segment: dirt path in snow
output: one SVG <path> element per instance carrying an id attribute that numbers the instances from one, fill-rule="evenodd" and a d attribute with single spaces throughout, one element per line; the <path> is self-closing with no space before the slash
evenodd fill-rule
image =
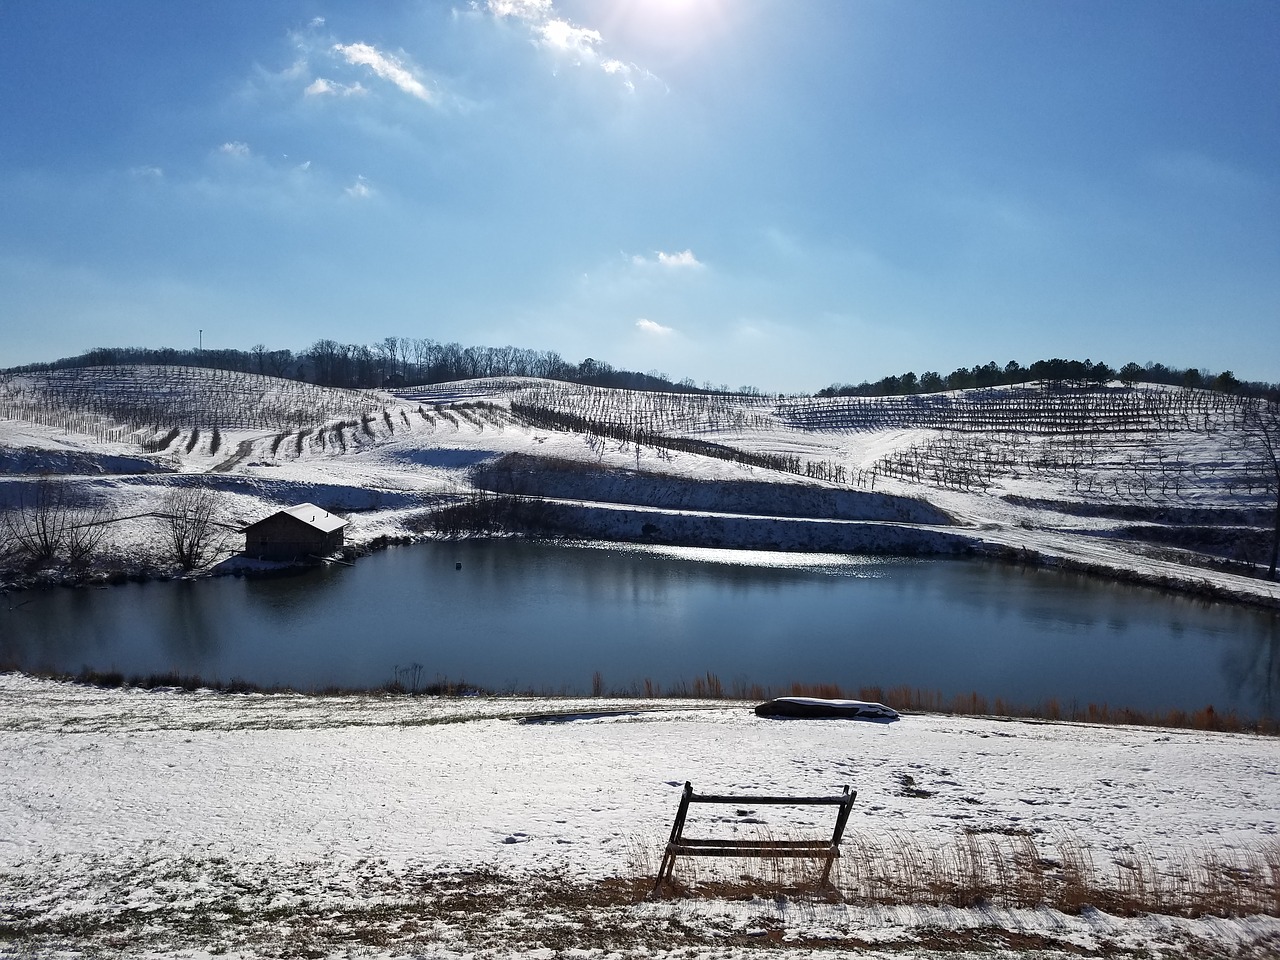
<path id="1" fill-rule="evenodd" d="M 254 439 L 240 441 L 234 454 L 211 468 L 210 472 L 227 473 L 249 456 L 253 449 Z"/>

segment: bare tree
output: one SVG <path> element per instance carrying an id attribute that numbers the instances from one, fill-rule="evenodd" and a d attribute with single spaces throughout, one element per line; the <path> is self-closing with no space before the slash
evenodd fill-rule
<path id="1" fill-rule="evenodd" d="M 167 525 L 169 556 L 185 570 L 191 570 L 203 566 L 225 548 L 229 526 L 221 518 L 221 503 L 217 492 L 207 487 L 177 487 L 166 496 L 162 515 Z"/>
<path id="2" fill-rule="evenodd" d="M 114 517 L 111 509 L 102 503 L 86 507 L 76 505 L 74 492 L 66 480 L 43 476 L 35 485 L 22 493 L 15 508 L 0 514 L 0 553 L 16 555 L 35 568 L 46 566 L 61 558 L 74 567 L 86 563 L 99 548 Z"/>
<path id="3" fill-rule="evenodd" d="M 1248 468 L 1265 476 L 1264 484 L 1275 499 L 1275 513 L 1268 573 L 1270 579 L 1276 579 L 1277 560 L 1280 549 L 1280 400 L 1270 399 L 1251 402 L 1245 406 L 1241 423 L 1241 439 L 1248 461 Z"/>
<path id="4" fill-rule="evenodd" d="M 43 476 L 35 485 L 20 492 L 16 507 L 0 516 L 8 549 L 35 568 L 51 563 L 64 546 L 72 519 L 65 482 Z"/>
<path id="5" fill-rule="evenodd" d="M 93 506 L 79 509 L 73 515 L 74 523 L 68 526 L 65 546 L 68 562 L 73 566 L 79 566 L 87 563 L 100 549 L 112 524 L 116 518 L 114 510 L 106 504 L 98 504 Z"/>

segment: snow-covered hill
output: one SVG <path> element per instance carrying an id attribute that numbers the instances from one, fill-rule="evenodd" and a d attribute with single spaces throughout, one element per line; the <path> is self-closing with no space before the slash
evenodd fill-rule
<path id="1" fill-rule="evenodd" d="M 603 537 L 691 542 L 714 535 L 721 544 L 788 549 L 976 550 L 1275 602 L 1280 588 L 1249 574 L 1266 557 L 1274 491 L 1241 440 L 1240 421 L 1246 400 L 1206 391 L 1163 388 L 1064 389 L 1043 385 L 902 398 L 778 399 L 756 396 L 639 393 L 528 379 L 469 381 L 389 393 L 330 389 L 257 375 L 183 368 L 119 367 L 9 376 L 0 386 L 0 503 L 23 501 L 42 472 L 63 476 L 81 502 L 109 505 L 119 516 L 153 511 L 171 486 L 196 482 L 220 490 L 229 522 L 250 523 L 283 504 L 306 501 L 350 515 L 349 538 L 356 543 L 422 535 L 425 513 L 480 489 L 555 499 L 563 532 Z M 110 541 L 116 564 L 144 555 L 156 538 L 155 526 L 144 519 L 114 525 Z M 894 532 L 851 531 L 850 521 L 891 523 Z"/>

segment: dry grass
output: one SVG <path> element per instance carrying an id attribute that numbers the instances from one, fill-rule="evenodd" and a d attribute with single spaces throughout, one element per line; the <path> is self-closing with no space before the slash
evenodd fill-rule
<path id="1" fill-rule="evenodd" d="M 882 834 L 846 833 L 829 892 L 816 889 L 823 858 L 789 859 L 766 856 L 750 858 L 683 858 L 677 861 L 671 888 L 677 895 L 716 896 L 820 894 L 854 904 L 1030 907 L 1045 906 L 1074 914 L 1090 906 L 1116 915 L 1159 914 L 1192 917 L 1280 916 L 1280 843 L 1274 840 L 1231 853 L 1203 849 L 1163 858 L 1141 848 L 1103 860 L 1071 834 L 1060 834 L 1043 843 L 1026 833 L 964 833 L 939 846 L 926 847 L 916 836 L 897 831 Z M 636 874 L 653 876 L 658 857 L 653 848 L 632 842 L 631 867 Z"/>
<path id="2" fill-rule="evenodd" d="M 1232 711 L 1222 712 L 1209 705 L 1199 710 L 1145 711 L 1096 703 L 1064 705 L 1052 698 L 1039 705 L 1019 705 L 1000 698 L 991 701 L 975 691 L 944 698 L 940 692 L 904 686 L 892 688 L 869 686 L 850 692 L 833 683 L 814 684 L 794 682 L 780 691 L 770 687 L 737 681 L 728 688 L 728 695 L 736 699 L 763 700 L 778 696 L 802 696 L 829 699 L 855 699 L 880 703 L 902 712 L 928 712 L 970 716 L 991 716 L 1117 725 L 1154 726 L 1222 732 L 1244 732 L 1280 736 L 1280 724 L 1271 718 L 1246 719 Z M 646 694 L 678 697 L 720 698 L 726 696 L 726 689 L 714 673 L 709 672 L 691 684 L 679 683 L 662 692 L 649 679 L 645 681 Z"/>
<path id="3" fill-rule="evenodd" d="M 93 859 L 79 865 L 70 889 L 67 874 L 10 873 L 0 877 L 0 940 L 14 956 L 133 954 L 173 955 L 188 952 L 275 957 L 382 955 L 504 956 L 532 951 L 547 955 L 594 955 L 651 960 L 655 956 L 693 956 L 739 948 L 765 951 L 784 945 L 826 956 L 863 955 L 872 945 L 862 939 L 877 910 L 847 911 L 843 905 L 916 904 L 1090 904 L 1116 913 L 1146 911 L 1190 915 L 1276 913 L 1277 846 L 1243 857 L 1199 856 L 1174 864 L 1141 853 L 1096 870 L 1086 850 L 1069 838 L 1059 838 L 1044 852 L 1026 835 L 959 835 L 950 846 L 928 850 L 909 835 L 849 836 L 835 891 L 814 891 L 818 860 L 733 861 L 733 872 L 715 860 L 681 861 L 675 903 L 641 906 L 652 885 L 661 846 L 633 839 L 626 876 L 590 880 L 568 872 L 507 874 L 493 869 L 451 870 L 396 868 L 378 860 L 230 861 L 224 858 L 124 857 Z M 986 916 L 981 924 L 881 926 L 876 950 L 942 957 L 971 952 L 985 957 L 1052 949 L 1052 955 L 1113 955 L 1080 946 L 1079 937 L 1091 920 L 1039 932 L 1001 926 Z M 1180 955 L 1215 958 L 1276 956 L 1274 925 L 1259 924 L 1241 934 L 1242 942 L 1215 949 L 1211 924 Z M 693 897 L 752 900 L 742 925 L 687 900 Z"/>
<path id="4" fill-rule="evenodd" d="M 762 701 L 781 696 L 860 700 L 881 703 L 901 712 L 924 712 L 971 716 L 988 716 L 1115 725 L 1153 726 L 1221 732 L 1243 732 L 1273 736 L 1280 735 L 1280 725 L 1272 718 L 1247 719 L 1232 711 L 1222 712 L 1209 705 L 1197 711 L 1178 710 L 1150 711 L 1093 703 L 1064 705 L 1054 697 L 1038 705 L 1021 705 L 999 698 L 992 700 L 975 691 L 946 698 L 938 691 L 904 686 L 889 688 L 870 686 L 848 691 L 837 684 L 792 682 L 782 689 L 738 679 L 727 685 L 713 671 L 689 681 L 679 680 L 665 687 L 648 677 L 626 689 L 607 689 L 598 673 L 593 676 L 592 695 L 711 699 L 729 699 Z"/>
<path id="5" fill-rule="evenodd" d="M 855 699 L 880 703 L 902 712 L 927 712 L 971 716 L 990 716 L 1116 725 L 1154 726 L 1222 732 L 1244 732 L 1275 736 L 1280 734 L 1280 724 L 1270 718 L 1246 719 L 1232 711 L 1222 712 L 1209 705 L 1199 710 L 1145 711 L 1096 703 L 1063 705 L 1054 697 L 1038 705 L 1021 705 L 999 698 L 991 701 L 975 691 L 946 698 L 938 691 L 903 686 L 892 688 L 870 686 L 848 691 L 834 683 L 792 683 L 780 689 L 739 679 L 726 686 L 713 671 L 690 682 L 682 680 L 663 688 L 649 677 L 629 690 L 610 690 L 611 695 L 680 698 L 757 700 L 761 701 L 780 696 L 801 696 L 828 699 Z"/>
<path id="6" fill-rule="evenodd" d="M 646 699 L 725 699 L 760 702 L 777 696 L 802 696 L 829 699 L 854 699 L 880 703 L 902 712 L 921 712 L 1113 725 L 1147 726 L 1280 736 L 1280 723 L 1271 718 L 1245 719 L 1233 712 L 1218 712 L 1210 705 L 1198 711 L 1143 711 L 1092 703 L 1065 707 L 1053 698 L 1037 706 L 1019 706 L 998 698 L 991 702 L 975 691 L 945 699 L 940 692 L 902 686 L 894 688 L 868 687 L 847 691 L 834 683 L 810 684 L 795 682 L 780 690 L 739 679 L 726 686 L 717 674 L 710 671 L 689 681 L 679 680 L 665 687 L 648 676 L 622 689 L 609 687 L 598 669 L 591 675 L 590 692 L 591 697 L 642 697 Z M 37 673 L 31 675 L 99 684 L 99 675 L 87 670 L 77 676 Z M 314 692 L 343 693 L 369 692 L 357 689 L 336 687 Z M 432 686 L 411 692 L 436 694 L 451 692 Z M 468 683 L 461 686 L 467 693 L 486 692 Z M 237 680 L 237 690 L 284 688 L 257 688 Z M 393 685 L 386 688 L 386 692 L 409 693 L 407 689 Z M 221 686 L 217 681 L 200 683 L 216 690 Z M 545 691 L 527 690 L 529 696 L 545 695 Z M 512 688 L 507 694 L 520 693 Z"/>

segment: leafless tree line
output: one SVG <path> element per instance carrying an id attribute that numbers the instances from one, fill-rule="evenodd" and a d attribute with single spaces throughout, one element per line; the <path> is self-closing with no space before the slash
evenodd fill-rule
<path id="1" fill-rule="evenodd" d="M 572 415 L 591 422 L 628 428 L 652 435 L 693 434 L 712 432 L 722 433 L 765 428 L 776 423 L 772 413 L 772 401 L 762 397 L 737 394 L 697 394 L 623 390 L 564 383 L 549 382 L 525 386 L 519 393 L 520 402 L 528 406 Z"/>
<path id="2" fill-rule="evenodd" d="M 620 388 L 676 391 L 729 390 L 728 385 L 697 387 L 690 378 L 675 383 L 664 373 L 654 370 L 643 373 L 615 368 L 609 363 L 589 358 L 574 364 L 554 352 L 512 347 L 464 346 L 456 342 L 440 343 L 431 338 L 391 336 L 372 344 L 350 344 L 322 338 L 304 350 L 270 349 L 259 343 L 248 349 L 96 348 L 78 356 L 14 369 L 24 372 L 79 368 L 95 366 L 147 365 L 202 367 L 311 381 L 325 386 L 391 388 L 400 386 L 498 377 L 551 378 Z M 743 392 L 754 392 L 754 388 L 744 387 Z"/>
<path id="3" fill-rule="evenodd" d="M 61 478 L 43 477 L 34 484 L 20 486 L 16 502 L 0 511 L 0 563 L 32 572 L 52 567 L 86 568 L 105 553 L 113 524 L 140 516 L 119 516 L 113 508 L 100 502 L 82 503 L 70 481 Z M 227 549 L 234 525 L 227 521 L 219 495 L 213 489 L 201 486 L 174 487 L 164 498 L 159 512 L 141 515 L 159 520 L 162 533 L 154 551 L 154 559 L 172 562 L 186 570 L 202 568 Z"/>
<path id="4" fill-rule="evenodd" d="M 306 383 L 223 370 L 187 367 L 70 368 L 0 378 L 0 414 L 80 431 L 106 439 L 123 440 L 132 434 L 146 432 L 145 443 L 165 431 L 202 425 L 205 429 L 264 428 L 308 425 L 331 418 L 357 416 L 378 411 L 385 403 L 385 398 L 372 392 L 318 387 Z"/>
<path id="5" fill-rule="evenodd" d="M 1267 575 L 1274 580 L 1280 551 L 1280 402 L 1270 399 L 1207 394 L 1201 391 L 1175 391 L 1187 395 L 1174 403 L 1154 405 L 1146 423 L 1136 427 L 1125 417 L 1123 429 L 1104 420 L 1092 431 L 1077 423 L 1069 431 L 1049 429 L 1044 422 L 1030 421 L 1023 431 L 970 432 L 979 418 L 968 410 L 962 427 L 949 426 L 932 437 L 885 456 L 854 480 L 862 485 L 881 476 L 942 487 L 986 492 L 1001 479 L 1018 475 L 1069 481 L 1073 495 L 1149 504 L 1169 503 L 1210 490 L 1255 500 L 1262 498 L 1275 510 Z M 1204 445 L 1193 441 L 1211 434 L 1220 439 L 1209 456 Z"/>
<path id="6" fill-rule="evenodd" d="M 44 478 L 32 486 L 20 488 L 17 504 L 0 514 L 0 556 L 16 560 L 28 567 L 37 569 L 58 562 L 74 567 L 84 566 L 100 548 L 114 513 L 103 504 L 84 506 L 77 503 L 67 482 Z"/>
<path id="7" fill-rule="evenodd" d="M 405 383 L 431 383 L 493 377 L 557 377 L 573 366 L 554 351 L 538 351 L 507 346 L 498 347 L 464 346 L 458 343 L 440 343 L 430 338 L 387 337 L 373 345 L 345 344 L 329 339 L 318 340 L 298 358 L 313 368 L 315 382 L 326 384 L 382 384 L 394 376 Z"/>
<path id="8" fill-rule="evenodd" d="M 1232 495 L 1273 494 L 1276 481 L 1257 457 L 1249 454 L 1242 429 L 1227 434 L 1228 441 L 1211 460 L 1190 443 L 1185 433 L 1135 434 L 1119 438 L 1104 434 L 1070 434 L 1063 436 L 969 433 L 947 430 L 881 458 L 872 468 L 876 473 L 910 481 L 968 490 L 986 490 L 1003 477 L 1064 477 L 1075 494 L 1125 497 L 1141 501 L 1178 498 L 1189 492 L 1215 488 Z"/>
<path id="9" fill-rule="evenodd" d="M 1119 434 L 1152 431 L 1190 430 L 1205 433 L 1239 428 L 1252 399 L 1209 390 L 1128 388 L 1068 388 L 1061 385 L 1046 384 L 1038 387 L 981 390 L 955 394 L 937 394 L 885 397 L 850 397 L 782 400 L 778 405 L 778 415 L 783 421 L 803 430 L 875 430 L 926 428 L 989 433 L 1001 431 L 1046 434 L 1091 433 Z"/>
<path id="10" fill-rule="evenodd" d="M 522 422 L 539 429 L 560 430 L 584 434 L 588 442 L 603 455 L 605 439 L 612 439 L 635 447 L 637 455 L 642 447 L 652 448 L 662 456 L 677 451 L 713 457 L 750 466 L 790 473 L 816 476 L 823 471 L 835 471 L 835 465 L 805 463 L 795 455 L 760 453 L 693 437 L 666 435 L 614 420 L 593 420 L 576 414 L 557 411 L 521 402 L 511 401 L 511 413 Z"/>

